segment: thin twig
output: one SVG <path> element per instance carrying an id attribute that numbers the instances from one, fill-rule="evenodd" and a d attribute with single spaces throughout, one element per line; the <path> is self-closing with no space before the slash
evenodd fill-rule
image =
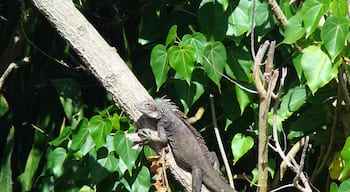
<path id="1" fill-rule="evenodd" d="M 305 175 L 302 171 L 302 166 L 298 165 L 293 157 L 288 158 L 282 150 L 281 145 L 280 147 L 277 131 L 277 112 L 280 102 L 280 98 L 279 96 L 276 100 L 273 110 L 274 111 L 273 116 L 273 139 L 275 143 L 275 149 L 277 149 L 277 151 L 276 151 L 291 170 L 297 174 L 297 175 L 294 179 L 293 183 L 295 187 L 301 191 L 310 192 L 312 191 L 308 180 Z M 280 96 L 282 88 L 283 87 L 286 74 L 287 73 L 282 71 L 282 77 L 280 81 L 280 85 L 279 92 L 277 95 Z M 298 183 L 299 177 L 302 182 L 304 186 L 304 187 L 300 186 Z M 304 159 L 300 162 L 303 163 Z M 305 152 L 306 154 L 306 150 L 305 148 Z M 305 158 L 305 155 L 304 157 L 301 158 Z"/>
<path id="2" fill-rule="evenodd" d="M 204 58 L 212 68 L 213 71 L 214 69 L 215 73 L 216 73 L 223 77 L 232 83 L 236 85 L 241 88 L 241 89 L 246 91 L 250 93 L 257 94 L 258 92 L 256 91 L 245 87 L 236 81 L 232 79 L 226 75 L 218 71 L 217 70 L 211 63 L 207 57 L 204 57 Z"/>
<path id="3" fill-rule="evenodd" d="M 209 97 L 210 99 L 211 111 L 213 122 L 215 135 L 218 143 L 219 148 L 224 164 L 227 171 L 227 173 L 230 185 L 234 190 L 235 192 L 235 189 L 232 174 L 229 164 L 227 159 L 225 150 L 223 146 L 222 141 L 217 124 L 215 111 L 214 102 L 214 97 L 211 93 Z"/>
<path id="4" fill-rule="evenodd" d="M 2 89 L 3 83 L 4 85 L 5 80 L 12 71 L 18 67 L 19 66 L 15 63 L 11 63 L 7 68 L 0 78 L 0 90 Z"/>
<path id="5" fill-rule="evenodd" d="M 251 52 L 253 59 L 254 61 L 255 59 L 255 55 L 256 57 L 255 50 L 254 36 L 255 24 L 255 18 L 254 20 L 255 15 L 256 1 L 257 0 L 253 0 L 252 16 L 251 19 L 251 33 L 250 40 L 251 48 Z"/>
<path id="6" fill-rule="evenodd" d="M 260 98 L 264 98 L 266 95 L 266 90 L 265 90 L 263 85 L 261 81 L 260 74 L 260 68 L 263 57 L 265 54 L 266 50 L 269 45 L 269 42 L 267 41 L 265 41 L 263 45 L 261 45 L 254 60 L 254 65 L 253 72 L 254 82 L 255 84 Z"/>
<path id="7" fill-rule="evenodd" d="M 276 192 L 283 189 L 291 187 L 295 187 L 294 186 L 293 184 L 286 184 L 288 185 L 284 185 L 275 189 L 274 189 L 269 192 Z"/>

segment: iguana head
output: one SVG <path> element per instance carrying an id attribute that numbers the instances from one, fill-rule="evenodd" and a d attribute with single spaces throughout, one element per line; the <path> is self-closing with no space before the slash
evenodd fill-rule
<path id="1" fill-rule="evenodd" d="M 161 113 L 158 109 L 158 105 L 156 101 L 154 100 L 147 100 L 142 102 L 137 105 L 136 106 L 137 109 L 145 115 L 151 118 L 156 119 L 160 119 L 161 117 Z"/>
<path id="2" fill-rule="evenodd" d="M 171 99 L 167 99 L 164 97 L 161 98 L 152 100 L 148 100 L 144 101 L 137 105 L 136 104 L 136 108 L 144 114 L 151 118 L 158 119 L 160 119 L 162 115 L 166 115 L 167 116 L 171 114 L 169 113 L 178 113 L 180 112 L 177 107 L 174 103 L 169 100 Z"/>

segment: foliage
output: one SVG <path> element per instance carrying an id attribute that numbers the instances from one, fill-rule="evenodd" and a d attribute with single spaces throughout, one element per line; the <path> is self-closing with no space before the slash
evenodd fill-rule
<path id="1" fill-rule="evenodd" d="M 255 50 L 266 40 L 275 40 L 277 44 L 275 54 L 275 68 L 285 67 L 288 72 L 277 114 L 281 143 L 285 142 L 287 151 L 304 136 L 310 136 L 310 146 L 306 156 L 304 168 L 313 185 L 321 191 L 346 191 L 349 187 L 349 135 L 350 131 L 349 94 L 349 12 L 346 0 L 309 0 L 291 3 L 284 0 L 277 2 L 287 19 L 286 27 L 281 24 L 265 1 L 256 1 L 255 12 L 253 1 L 246 0 L 158 1 L 85 0 L 74 1 L 76 6 L 89 20 L 111 45 L 115 47 L 132 70 L 154 97 L 166 95 L 177 103 L 191 117 L 200 106 L 207 110 L 195 126 L 199 129 L 212 123 L 208 95 L 214 94 L 216 112 L 219 119 L 219 126 L 226 152 L 234 174 L 252 173 L 250 177 L 256 182 L 256 164 L 258 111 L 259 97 L 250 91 L 255 89 L 252 73 L 253 61 L 250 38 L 254 31 Z M 151 190 L 151 174 L 144 154 L 148 157 L 149 149 L 143 148 L 132 149 L 132 144 L 124 135 L 135 130 L 120 110 L 111 107 L 113 103 L 103 89 L 83 66 L 77 55 L 33 8 L 29 2 L 8 0 L 0 6 L 0 49 L 2 66 L 14 62 L 20 64 L 6 79 L 0 96 L 0 151 L 1 163 L 0 181 L 5 191 L 144 191 Z M 279 174 L 281 158 L 271 149 L 269 155 L 270 180 L 269 187 L 274 188 L 293 182 L 294 174 L 287 174 L 281 179 Z M 212 130 L 208 128 L 202 132 L 211 150 L 216 150 L 216 140 L 212 137 Z M 247 180 L 235 180 L 238 189 L 249 191 L 256 190 Z M 17 46 L 10 46 L 15 34 L 20 40 Z M 300 162 L 300 151 L 295 158 Z M 171 186 L 177 188 L 176 184 L 172 181 Z M 254 30 L 251 24 L 253 14 Z"/>

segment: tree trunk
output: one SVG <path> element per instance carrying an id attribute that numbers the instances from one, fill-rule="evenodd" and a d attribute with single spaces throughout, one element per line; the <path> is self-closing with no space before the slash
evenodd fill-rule
<path id="1" fill-rule="evenodd" d="M 119 107 L 126 112 L 126 113 L 133 122 L 137 122 L 141 118 L 141 113 L 135 108 L 135 104 L 139 103 L 147 99 L 152 98 L 147 92 L 127 66 L 118 54 L 116 49 L 110 46 L 87 20 L 75 7 L 71 0 L 60 0 L 56 1 L 52 0 L 32 0 L 35 7 L 40 11 L 56 30 L 71 46 L 91 72 L 102 84 Z M 171 153 L 167 153 L 166 157 L 171 171 L 175 178 L 185 187 L 187 191 L 191 191 L 192 182 L 190 173 L 186 172 L 178 167 Z M 208 191 L 204 187 L 202 191 Z"/>

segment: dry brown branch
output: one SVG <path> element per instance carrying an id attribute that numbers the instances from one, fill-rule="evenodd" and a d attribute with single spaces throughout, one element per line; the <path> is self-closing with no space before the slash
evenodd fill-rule
<path id="1" fill-rule="evenodd" d="M 277 72 L 274 76 L 271 69 L 270 69 L 273 64 L 264 62 L 265 64 L 265 73 L 261 72 L 260 66 L 264 63 L 262 62 L 267 48 L 270 44 L 267 40 L 258 50 L 257 55 L 255 56 L 253 72 L 255 86 L 256 86 L 260 100 L 259 108 L 258 143 L 258 173 L 259 177 L 258 182 L 258 191 L 263 192 L 267 192 L 268 172 L 268 136 L 267 127 L 268 113 L 270 106 L 271 96 L 277 82 L 269 77 L 276 76 Z M 271 45 L 267 57 L 267 62 L 272 62 L 273 53 L 274 49 L 274 44 Z M 271 73 L 266 73 L 266 70 L 270 72 Z M 261 74 L 265 74 L 262 77 Z"/>
<path id="2" fill-rule="evenodd" d="M 71 0 L 61 0 L 57 1 L 47 0 L 32 0 L 33 5 L 40 11 L 56 30 L 70 45 L 91 72 L 102 84 L 118 106 L 123 109 L 133 122 L 137 122 L 141 118 L 141 113 L 136 109 L 135 104 L 139 103 L 145 100 L 153 98 L 147 92 L 117 53 L 116 49 L 107 44 L 107 43 L 96 30 L 76 8 Z M 180 183 L 190 192 L 192 183 L 191 174 L 178 167 L 170 150 L 166 156 L 171 172 Z M 148 126 L 144 123 L 139 123 L 140 126 Z M 137 140 L 137 136 L 134 134 L 135 140 Z M 203 188 L 203 191 L 209 191 Z"/>
<path id="3" fill-rule="evenodd" d="M 308 143 L 308 137 L 304 143 L 304 146 L 300 162 L 298 165 L 294 158 L 292 154 L 289 156 L 285 154 L 280 145 L 279 142 L 277 127 L 277 112 L 280 102 L 280 97 L 286 74 L 285 70 L 282 71 L 282 76 L 280 82 L 280 87 L 279 89 L 274 107 L 273 124 L 273 136 L 272 138 L 274 142 L 274 144 L 272 148 L 274 150 L 279 154 L 283 161 L 292 171 L 296 173 L 296 175 L 293 181 L 293 185 L 299 190 L 301 191 L 310 192 L 312 191 L 308 180 L 306 176 L 303 172 L 304 160 Z M 299 181 L 301 181 L 302 182 L 304 186 L 299 186 Z"/>
<path id="4" fill-rule="evenodd" d="M 277 18 L 282 27 L 285 28 L 286 24 L 287 24 L 287 20 L 284 14 L 277 3 L 276 0 L 268 0 L 268 4 L 273 12 L 274 14 Z"/>

